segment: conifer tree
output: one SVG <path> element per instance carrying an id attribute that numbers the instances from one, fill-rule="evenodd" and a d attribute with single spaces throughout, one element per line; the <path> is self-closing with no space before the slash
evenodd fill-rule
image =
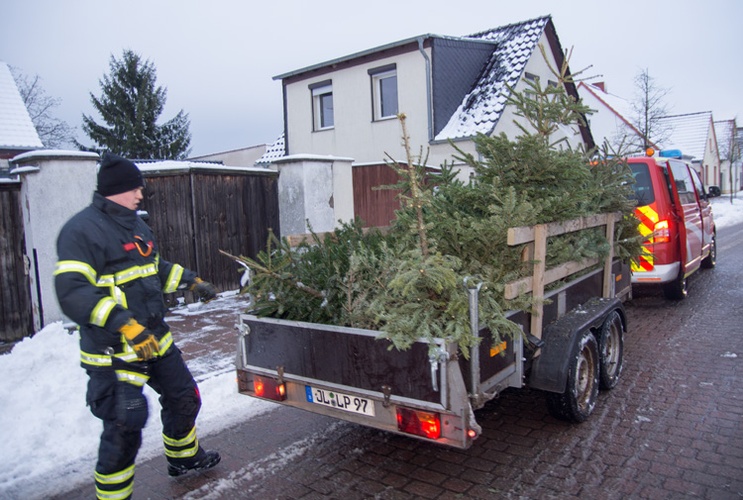
<path id="1" fill-rule="evenodd" d="M 389 187 L 399 190 L 401 205 L 391 226 L 384 234 L 363 231 L 359 220 L 345 225 L 328 236 L 315 235 L 312 244 L 303 244 L 296 250 L 275 239 L 256 260 L 240 258 L 256 273 L 247 290 L 256 298 L 255 312 L 276 317 L 372 329 L 400 350 L 421 339 L 429 339 L 432 350 L 435 338 L 457 343 L 464 357 L 483 340 L 472 335 L 468 312 L 468 292 L 475 287 L 478 291 L 478 321 L 490 331 L 493 344 L 522 334 L 519 328 L 505 317 L 506 310 L 530 310 L 533 298 L 526 295 L 510 300 L 503 299 L 505 284 L 531 273 L 529 264 L 522 261 L 522 248 L 507 246 L 507 228 L 572 219 L 581 216 L 618 211 L 628 215 L 618 226 L 616 241 L 627 247 L 637 244 L 637 221 L 632 217 L 631 174 L 626 164 L 605 154 L 566 147 L 556 133 L 581 121 L 586 108 L 566 94 L 567 64 L 554 74 L 561 84 L 557 87 L 532 85 L 526 93 L 514 92 L 511 102 L 522 121 L 522 135 L 512 141 L 503 134 L 493 137 L 480 135 L 475 139 L 477 157 L 460 151 L 455 159 L 471 166 L 477 174 L 467 185 L 457 179 L 450 164 L 443 165 L 440 174 L 433 175 L 424 168 L 423 153 L 416 159 L 411 156 L 404 115 L 400 115 L 407 164 L 388 163 L 399 175 L 400 183 Z M 602 231 L 591 229 L 551 239 L 547 254 L 547 266 L 608 255 L 608 242 Z M 631 256 L 639 247 L 621 253 Z"/>
<path id="2" fill-rule="evenodd" d="M 190 123 L 187 114 L 181 109 L 175 117 L 160 126 L 157 122 L 166 104 L 166 89 L 156 85 L 156 70 L 153 63 L 141 59 L 139 55 L 130 50 L 125 50 L 120 61 L 111 56 L 109 67 L 110 72 L 99 81 L 101 88 L 100 98 L 90 93 L 92 104 L 102 118 L 104 124 L 97 123 L 94 118 L 88 115 L 83 115 L 83 130 L 96 145 L 91 148 L 78 144 L 79 148 L 99 151 L 108 151 L 134 159 L 183 159 L 188 155 L 191 137 L 189 129 Z"/>

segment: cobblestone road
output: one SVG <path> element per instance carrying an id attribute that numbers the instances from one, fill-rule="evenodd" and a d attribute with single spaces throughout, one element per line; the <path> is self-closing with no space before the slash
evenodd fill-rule
<path id="1" fill-rule="evenodd" d="M 743 498 L 743 264 L 743 228 L 735 227 L 721 233 L 717 269 L 699 273 L 691 282 L 689 299 L 671 303 L 655 293 L 637 293 L 627 307 L 630 330 L 625 339 L 625 365 L 622 380 L 614 390 L 602 393 L 593 416 L 581 425 L 568 425 L 549 416 L 543 396 L 536 390 L 507 391 L 476 414 L 484 433 L 469 450 L 448 449 L 284 407 L 202 439 L 222 453 L 223 461 L 215 470 L 171 480 L 166 474 L 164 457 L 138 464 L 134 498 L 257 498 L 261 499 L 368 498 L 391 499 L 516 498 L 632 498 L 667 499 L 686 498 L 732 499 Z M 92 487 L 63 495 L 63 498 L 93 498 Z"/>

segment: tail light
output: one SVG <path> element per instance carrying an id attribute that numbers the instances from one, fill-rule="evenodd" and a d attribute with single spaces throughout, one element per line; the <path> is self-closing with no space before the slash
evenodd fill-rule
<path id="1" fill-rule="evenodd" d="M 440 437 L 441 433 L 441 425 L 439 413 L 421 411 L 398 407 L 397 410 L 397 417 L 398 429 L 403 432 L 424 437 L 430 439 L 436 439 Z"/>
<path id="2" fill-rule="evenodd" d="M 662 220 L 655 223 L 653 236 L 655 243 L 666 243 L 670 242 L 670 231 L 669 224 L 668 220 Z"/>
<path id="3" fill-rule="evenodd" d="M 255 395 L 258 397 L 269 399 L 277 401 L 282 401 L 286 399 L 286 388 L 285 384 L 277 380 L 271 378 L 258 376 L 254 376 L 253 381 L 253 387 Z"/>

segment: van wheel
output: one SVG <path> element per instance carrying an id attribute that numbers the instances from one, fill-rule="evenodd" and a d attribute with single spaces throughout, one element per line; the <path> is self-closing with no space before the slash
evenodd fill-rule
<path id="1" fill-rule="evenodd" d="M 608 390 L 613 388 L 618 384 L 623 366 L 623 333 L 624 331 L 622 319 L 617 311 L 612 311 L 603 324 L 599 333 L 598 339 L 599 361 L 600 359 L 599 373 L 600 389 Z"/>
<path id="2" fill-rule="evenodd" d="M 716 234 L 713 234 L 711 246 L 709 255 L 701 261 L 701 267 L 707 269 L 713 269 L 716 265 Z"/>
<path id="3" fill-rule="evenodd" d="M 571 352 L 565 391 L 561 394 L 551 393 L 546 393 L 548 409 L 551 415 L 558 419 L 576 422 L 582 422 L 586 420 L 594 409 L 598 393 L 599 383 L 599 353 L 596 338 L 588 331 L 583 331 L 578 336 Z"/>
<path id="4" fill-rule="evenodd" d="M 680 269 L 678 277 L 673 281 L 665 284 L 661 287 L 666 298 L 672 300 L 684 300 L 688 295 L 688 282 L 684 274 L 683 270 Z"/>

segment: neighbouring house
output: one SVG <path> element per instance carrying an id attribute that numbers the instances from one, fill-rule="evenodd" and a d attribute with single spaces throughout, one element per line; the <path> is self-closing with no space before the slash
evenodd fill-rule
<path id="1" fill-rule="evenodd" d="M 720 182 L 719 186 L 722 193 L 728 194 L 733 191 L 737 191 L 740 185 L 741 178 L 740 165 L 740 150 L 736 141 L 736 134 L 737 128 L 735 119 L 730 120 L 714 121 L 715 134 L 718 142 L 720 163 Z"/>
<path id="2" fill-rule="evenodd" d="M 584 103 L 593 111 L 588 117 L 588 124 L 596 144 L 601 146 L 606 142 L 613 152 L 624 154 L 643 153 L 645 142 L 642 132 L 633 125 L 631 119 L 633 112 L 631 103 L 625 99 L 607 91 L 605 82 L 589 83 L 582 81 L 577 86 L 579 94 Z M 658 145 L 651 139 L 648 145 L 658 150 Z"/>
<path id="3" fill-rule="evenodd" d="M 713 119 L 711 111 L 700 112 L 668 116 L 661 118 L 660 122 L 671 129 L 670 139 L 662 144 L 663 149 L 670 150 L 680 150 L 685 158 L 689 159 L 700 175 L 701 179 L 705 186 L 721 186 L 721 180 L 720 157 Z"/>
<path id="4" fill-rule="evenodd" d="M 33 123 L 10 70 L 6 63 L 0 61 L 0 178 L 9 178 L 9 159 L 19 154 L 44 147 Z"/>
<path id="5" fill-rule="evenodd" d="M 512 89 L 520 91 L 527 89 L 526 80 L 539 80 L 542 85 L 558 85 L 559 79 L 550 69 L 562 67 L 565 55 L 550 15 L 465 36 L 446 36 L 427 34 L 402 40 L 274 76 L 282 82 L 285 121 L 283 135 L 259 162 L 263 164 L 298 155 L 315 155 L 352 160 L 354 213 L 370 225 L 386 225 L 394 215 L 396 201 L 390 191 L 374 190 L 374 186 L 396 184 L 396 175 L 386 164 L 387 160 L 407 164 L 398 114 L 405 113 L 414 163 L 426 160 L 426 165 L 436 169 L 445 162 L 451 163 L 456 152 L 452 143 L 465 152 L 476 154 L 473 139 L 477 134 L 495 135 L 503 133 L 513 139 L 521 133 L 514 123 L 518 118 L 507 101 Z M 573 147 L 580 145 L 593 147 L 593 139 L 588 127 L 562 127 L 558 133 Z M 570 95 L 578 97 L 576 86 L 569 82 L 565 88 Z M 465 180 L 471 173 L 455 162 Z"/>
<path id="6" fill-rule="evenodd" d="M 225 165 L 244 167 L 253 167 L 257 161 L 265 154 L 268 147 L 267 143 L 220 152 L 191 157 L 187 160 L 194 161 L 219 163 Z"/>

